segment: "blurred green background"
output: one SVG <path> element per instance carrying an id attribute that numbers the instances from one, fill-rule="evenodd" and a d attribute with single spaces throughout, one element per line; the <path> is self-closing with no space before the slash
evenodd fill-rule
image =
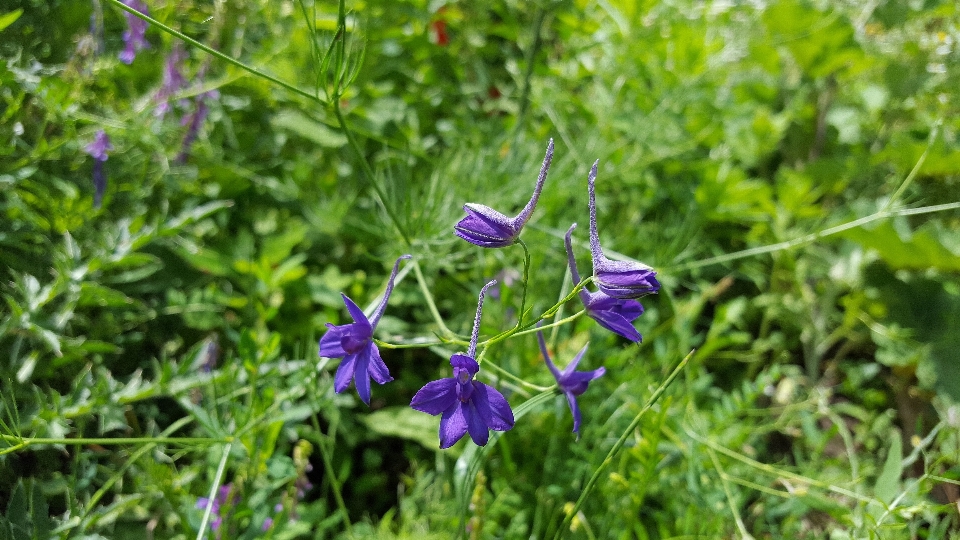
<path id="1" fill-rule="evenodd" d="M 149 16 L 195 40 L 323 99 L 317 49 L 346 36 L 346 60 L 356 76 L 337 102 L 359 146 L 352 148 L 331 104 L 306 98 L 192 47 L 177 65 L 187 80 L 157 116 L 165 65 L 177 39 L 153 25 L 132 65 L 119 62 L 127 17 L 109 0 L 6 0 L 0 10 L 0 355 L 0 510 L 0 538 L 196 538 L 203 512 L 196 504 L 220 478 L 237 494 L 216 534 L 226 538 L 452 538 L 671 538 L 955 538 L 960 496 L 960 140 L 960 8 L 954 1 L 641 1 L 349 2 L 342 33 L 335 2 L 148 0 Z M 424 292 L 452 331 L 468 336 L 479 288 L 490 278 L 512 278 L 485 307 L 482 334 L 489 337 L 516 323 L 523 257 L 519 249 L 481 250 L 451 233 L 465 202 L 482 203 L 512 215 L 527 201 L 549 137 L 557 151 L 540 203 L 523 236 L 533 257 L 527 306 L 539 315 L 569 290 L 562 234 L 575 221 L 580 271 L 587 269 L 587 171 L 596 158 L 600 234 L 605 248 L 655 266 L 664 286 L 637 322 L 644 343 L 633 346 L 583 317 L 548 334 L 551 351 L 562 366 L 589 340 L 583 367 L 608 369 L 580 399 L 585 424 L 576 443 L 562 396 L 533 408 L 485 454 L 468 443 L 437 451 L 436 419 L 408 409 L 409 399 L 425 382 L 448 375 L 453 345 L 381 350 L 396 381 L 373 389 L 372 407 L 332 390 L 333 363 L 317 360 L 317 342 L 327 322 L 348 323 L 340 291 L 364 306 L 376 300 L 396 256 L 411 252 L 419 265 L 398 282 L 377 336 L 392 344 L 441 334 Z M 692 349 L 698 350 L 684 372 L 631 435 L 569 527 L 560 524 L 594 471 L 666 374 Z M 491 348 L 486 360 L 535 385 L 553 384 L 530 334 Z M 94 206 L 93 159 L 84 150 L 102 128 L 112 141 L 103 206 Z M 144 443 L 17 445 L 20 438 L 143 438 Z M 528 387 L 483 370 L 516 407 L 532 395 Z M 188 133 L 201 100 L 210 110 L 192 142 Z"/>

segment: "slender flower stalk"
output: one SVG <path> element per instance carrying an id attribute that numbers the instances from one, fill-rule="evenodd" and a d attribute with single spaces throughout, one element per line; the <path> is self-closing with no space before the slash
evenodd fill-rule
<path id="1" fill-rule="evenodd" d="M 575 370 L 587 349 L 588 345 L 584 346 L 562 372 L 552 362 L 548 353 L 542 331 L 537 331 L 538 340 L 541 351 L 548 368 L 556 380 L 559 388 L 565 395 L 570 409 L 574 419 L 573 430 L 579 441 L 581 421 L 581 413 L 576 398 L 587 390 L 589 383 L 605 374 L 605 368 L 601 367 L 592 371 L 580 372 Z"/>
<path id="2" fill-rule="evenodd" d="M 403 255 L 396 260 L 382 300 L 369 320 L 359 307 L 345 294 L 341 294 L 348 311 L 354 320 L 352 324 L 337 326 L 327 323 L 329 329 L 319 342 L 319 356 L 323 357 L 343 359 L 335 374 L 334 389 L 339 394 L 348 388 L 351 380 L 355 380 L 358 395 L 365 404 L 370 405 L 370 378 L 382 385 L 393 380 L 373 340 L 373 333 L 383 314 L 394 286 L 394 282 L 402 260 L 411 259 L 411 255 Z"/>
<path id="3" fill-rule="evenodd" d="M 510 218 L 500 212 L 482 204 L 468 203 L 463 207 L 467 215 L 458 222 L 455 227 L 455 234 L 467 241 L 480 247 L 493 248 L 505 247 L 516 242 L 523 227 L 534 211 L 546 179 L 553 155 L 554 149 L 553 139 L 550 139 L 533 194 L 527 204 L 516 217 Z"/>
<path id="4" fill-rule="evenodd" d="M 411 401 L 411 408 L 433 415 L 441 414 L 439 436 L 441 449 L 449 448 L 468 433 L 476 445 L 483 446 L 489 441 L 489 430 L 506 431 L 512 428 L 515 422 L 513 412 L 503 395 L 493 387 L 473 379 L 479 371 L 479 365 L 475 359 L 484 296 L 488 288 L 496 284 L 497 280 L 492 280 L 484 286 L 480 293 L 470 343 L 466 354 L 455 354 L 449 359 L 453 370 L 453 377 L 432 381 L 420 389 Z"/>
<path id="5" fill-rule="evenodd" d="M 601 291 L 591 292 L 583 287 L 578 293 L 588 316 L 594 319 L 603 327 L 633 342 L 642 342 L 642 336 L 631 323 L 644 312 L 643 306 L 636 300 L 614 298 Z M 567 254 L 569 267 L 574 285 L 579 284 L 581 279 L 577 268 L 572 246 L 572 235 L 578 224 L 573 223 L 565 235 L 565 246 Z"/>
<path id="6" fill-rule="evenodd" d="M 594 277 L 600 291 L 614 298 L 624 299 L 637 298 L 650 294 L 655 293 L 660 289 L 660 285 L 656 278 L 656 272 L 649 266 L 639 262 L 631 261 L 615 261 L 607 258 L 602 251 L 597 230 L 595 192 L 595 183 L 599 159 L 594 164 L 588 177 L 589 206 L 590 216 L 590 243 L 593 262 Z"/>

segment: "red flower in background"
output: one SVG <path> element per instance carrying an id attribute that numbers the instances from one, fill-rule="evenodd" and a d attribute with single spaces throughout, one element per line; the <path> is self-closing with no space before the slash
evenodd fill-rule
<path id="1" fill-rule="evenodd" d="M 443 47 L 447 46 L 449 43 L 449 37 L 446 26 L 446 22 L 443 15 L 446 10 L 446 6 L 438 8 L 436 15 L 438 17 L 429 23 L 429 29 L 431 41 L 437 45 Z"/>

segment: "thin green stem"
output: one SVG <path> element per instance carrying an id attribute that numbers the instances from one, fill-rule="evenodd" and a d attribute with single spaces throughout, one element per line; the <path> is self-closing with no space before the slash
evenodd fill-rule
<path id="1" fill-rule="evenodd" d="M 313 427 L 317 434 L 317 446 L 319 447 L 324 466 L 326 476 L 330 483 L 338 509 L 349 535 L 352 536 L 352 525 L 346 505 L 343 499 L 339 480 L 336 476 L 332 462 L 332 458 L 324 440 L 324 436 L 320 426 L 317 414 L 311 414 L 311 422 Z M 320 409 L 317 398 L 316 391 L 317 385 L 313 384 L 309 385 L 311 401 L 315 403 L 315 409 L 319 411 Z M 325 437 L 334 445 L 334 438 L 336 426 L 336 422 L 330 422 L 330 435 Z"/>
<path id="2" fill-rule="evenodd" d="M 934 124 L 929 135 L 927 145 L 917 162 L 896 191 L 881 209 L 881 213 L 889 210 L 899 199 L 903 193 L 913 181 L 918 174 L 928 155 L 939 133 L 942 119 L 938 119 Z"/>
<path id="3" fill-rule="evenodd" d="M 202 540 L 205 536 L 207 528 L 214 506 L 213 501 L 216 499 L 217 493 L 220 487 L 228 458 L 233 444 L 232 442 L 227 442 L 225 446 L 215 476 L 208 498 L 208 502 L 204 513 L 202 519 L 197 537 L 197 540 Z"/>
<path id="4" fill-rule="evenodd" d="M 665 272 L 676 273 L 732 261 L 749 257 L 793 248 L 814 242 L 823 238 L 865 225 L 869 223 L 891 217 L 917 215 L 960 209 L 960 202 L 942 204 L 909 209 L 879 211 L 873 214 L 843 224 L 828 228 L 822 231 L 779 243 L 753 248 L 666 268 Z"/>
<path id="5" fill-rule="evenodd" d="M 629 437 L 639 425 L 645 415 L 660 398 L 685 367 L 696 351 L 693 350 L 685 356 L 671 373 L 654 392 L 634 418 L 604 459 L 598 466 L 591 477 L 585 485 L 571 511 L 567 514 L 556 534 L 555 540 L 559 540 L 569 528 L 573 517 L 577 514 L 599 480 L 603 471 L 613 460 L 623 447 Z"/>
<path id="6" fill-rule="evenodd" d="M 533 334 L 538 331 L 550 328 L 558 327 L 569 322 L 572 322 L 586 313 L 585 308 L 572 315 L 565 318 L 543 326 L 525 329 L 525 330 L 513 333 L 511 337 L 529 334 Z M 544 317 L 539 320 L 543 320 L 547 317 Z"/>
<path id="7" fill-rule="evenodd" d="M 390 220 L 407 246 L 412 246 L 412 243 L 407 233 L 401 225 L 399 220 L 392 208 L 384 191 L 377 181 L 375 175 L 368 162 L 361 148 L 349 128 L 341 109 L 339 97 L 335 96 L 333 103 L 333 109 L 339 125 L 347 139 L 350 146 L 356 155 L 361 166 L 361 168 L 380 200 L 381 204 L 386 212 Z"/>
<path id="8" fill-rule="evenodd" d="M 159 444 L 179 444 L 183 445 L 196 444 L 204 444 L 229 443 L 233 441 L 233 437 L 214 438 L 208 437 L 128 437 L 106 438 L 60 438 L 22 437 L 0 434 L 0 441 L 17 443 L 21 447 L 36 445 L 64 445 L 68 446 L 87 445 L 95 445 L 104 446 L 113 445 L 146 444 L 152 443 Z M 0 452 L 1 456 L 15 447 L 10 447 Z"/>
<path id="9" fill-rule="evenodd" d="M 445 344 L 451 341 L 434 340 L 424 341 L 411 340 L 413 341 L 402 343 L 389 343 L 376 338 L 374 338 L 374 342 L 381 348 L 390 349 L 399 349 L 422 348 Z"/>
<path id="10" fill-rule="evenodd" d="M 140 12 L 135 9 L 124 4 L 119 0 L 105 0 L 114 6 L 143 20 L 149 24 L 195 47 L 251 74 L 278 85 L 296 94 L 322 104 L 327 104 L 320 97 L 281 80 L 241 61 L 220 52 Z"/>
<path id="11" fill-rule="evenodd" d="M 485 364 L 485 367 L 489 367 L 500 374 L 514 381 L 522 387 L 525 387 L 540 392 L 545 392 L 556 388 L 556 385 L 545 387 L 537 385 L 527 382 L 510 372 L 492 362 Z"/>
<path id="12" fill-rule="evenodd" d="M 412 263 L 414 273 L 423 294 L 429 310 L 432 316 L 443 334 L 447 336 L 453 337 L 457 335 L 449 329 L 445 324 L 437 308 L 425 279 L 419 265 L 419 261 L 415 259 Z"/>
<path id="13" fill-rule="evenodd" d="M 734 502 L 733 495 L 729 483 L 727 479 L 727 475 L 721 465 L 715 451 L 708 447 L 708 453 L 714 466 L 718 473 L 727 500 L 728 506 L 733 516 L 738 529 L 743 539 L 753 540 L 753 536 L 748 531 L 744 523 L 741 515 L 737 507 Z"/>
<path id="14" fill-rule="evenodd" d="M 516 329 L 519 330 L 523 327 L 523 320 L 527 294 L 529 287 L 529 270 L 531 259 L 529 251 L 526 245 L 519 237 L 516 242 L 523 248 L 524 252 L 523 286 L 523 292 L 521 298 L 521 304 Z"/>

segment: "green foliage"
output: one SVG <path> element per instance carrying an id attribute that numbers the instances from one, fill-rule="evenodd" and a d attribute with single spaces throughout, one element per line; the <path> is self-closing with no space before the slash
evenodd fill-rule
<path id="1" fill-rule="evenodd" d="M 226 487 L 219 534 L 223 538 L 672 538 L 949 538 L 956 532 L 960 477 L 960 288 L 960 113 L 960 7 L 949 1 L 709 3 L 688 1 L 428 3 L 424 2 L 175 2 L 150 0 L 149 46 L 128 66 L 117 59 L 127 18 L 117 2 L 15 1 L 0 12 L 0 503 L 1 538 L 197 537 L 204 514 L 197 500 Z M 575 252 L 586 269 L 586 173 L 600 159 L 597 193 L 605 249 L 653 264 L 664 285 L 637 323 L 645 342 L 630 346 L 583 316 L 547 332 L 551 351 L 568 360 L 589 340 L 584 365 L 608 369 L 579 399 L 584 417 L 581 441 L 575 441 L 566 402 L 554 393 L 532 334 L 516 336 L 485 349 L 481 379 L 505 392 L 518 416 L 517 426 L 480 449 L 468 441 L 439 452 L 436 420 L 406 406 L 423 383 L 449 374 L 448 356 L 464 347 L 479 286 L 497 275 L 500 295 L 484 307 L 483 339 L 515 326 L 522 297 L 535 317 L 569 293 L 561 234 L 576 220 Z M 316 356 L 325 323 L 347 323 L 340 293 L 375 306 L 394 259 L 411 252 L 376 336 L 395 381 L 375 388 L 371 407 L 331 387 L 336 363 Z M 523 233 L 533 259 L 530 282 L 523 284 L 521 249 L 483 250 L 456 240 L 450 230 L 468 201 L 512 213 L 525 203 L 550 136 L 558 150 L 537 211 Z M 166 58 L 179 38 L 173 30 L 222 55 L 213 56 L 192 45 L 178 67 L 189 82 L 172 96 L 167 114 L 156 113 Z M 94 207 L 93 160 L 84 150 L 102 128 L 113 142 L 102 206 Z M 206 119 L 190 145 L 187 120 L 201 95 L 213 90 Z M 679 360 L 696 350 L 679 377 L 653 405 L 648 402 Z M 556 321 L 580 310 L 577 299 L 560 306 Z"/>

